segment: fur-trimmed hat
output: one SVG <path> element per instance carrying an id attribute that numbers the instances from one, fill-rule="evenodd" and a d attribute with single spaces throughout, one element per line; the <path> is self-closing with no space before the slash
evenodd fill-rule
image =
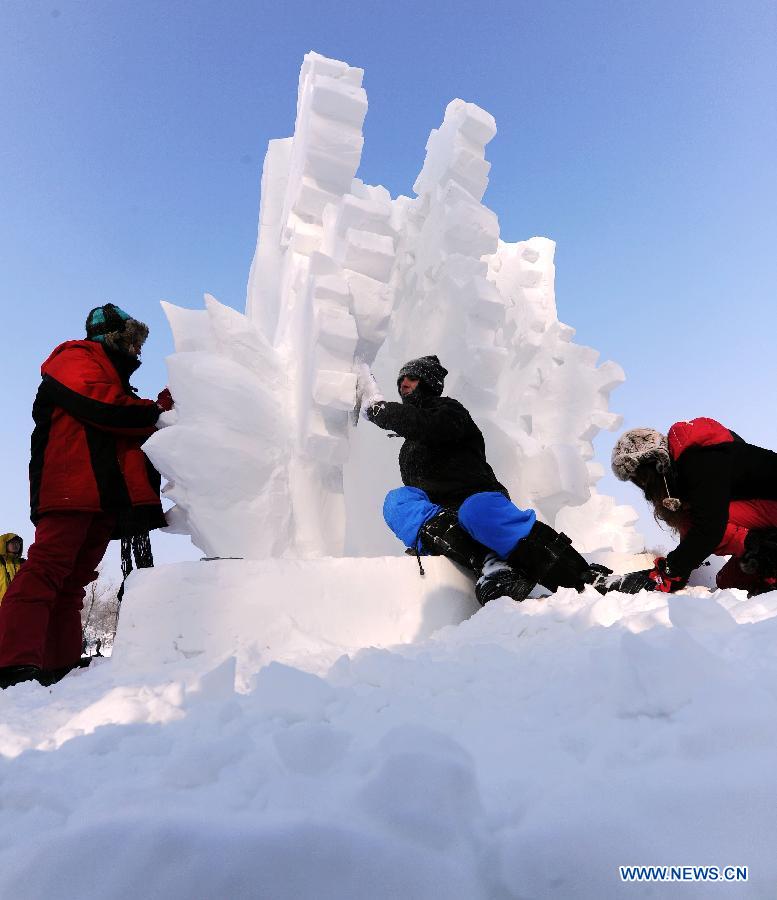
<path id="1" fill-rule="evenodd" d="M 653 463 L 657 471 L 663 474 L 669 471 L 672 463 L 669 454 L 667 437 L 654 429 L 648 428 L 637 428 L 625 432 L 618 440 L 613 448 L 611 462 L 613 472 L 620 481 L 629 481 L 640 466 L 646 463 Z"/>
<path id="2" fill-rule="evenodd" d="M 149 330 L 147 325 L 133 318 L 121 308 L 111 303 L 90 310 L 86 320 L 86 336 L 87 340 L 103 343 L 110 348 L 126 353 L 130 353 L 133 347 L 140 347 L 146 340 Z"/>
<path id="3" fill-rule="evenodd" d="M 408 361 L 400 369 L 397 378 L 397 388 L 399 392 L 403 378 L 407 377 L 418 380 L 423 383 L 430 393 L 436 396 L 441 396 L 444 384 L 444 380 L 449 371 L 441 365 L 437 355 L 429 355 Z"/>

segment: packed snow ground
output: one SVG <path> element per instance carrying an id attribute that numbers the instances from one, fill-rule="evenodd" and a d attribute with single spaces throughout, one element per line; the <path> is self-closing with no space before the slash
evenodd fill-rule
<path id="1" fill-rule="evenodd" d="M 461 575 L 446 560 L 426 560 L 427 578 L 421 581 L 413 558 L 185 563 L 131 575 L 114 655 L 48 689 L 28 683 L 0 693 L 0 897 L 18 900 L 229 898 L 448 898 L 774 897 L 777 886 L 777 779 L 774 748 L 777 744 L 777 592 L 748 600 L 739 592 L 688 591 L 677 597 L 561 592 L 548 599 L 514 603 L 504 598 L 476 611 Z M 735 884 L 622 884 L 617 867 L 623 864 L 748 865 L 749 882 Z"/>

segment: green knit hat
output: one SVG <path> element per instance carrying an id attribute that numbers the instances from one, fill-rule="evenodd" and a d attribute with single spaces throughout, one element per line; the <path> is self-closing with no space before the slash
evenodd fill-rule
<path id="1" fill-rule="evenodd" d="M 86 320 L 86 338 L 124 352 L 128 352 L 133 345 L 141 346 L 148 335 L 148 326 L 133 318 L 126 312 L 114 304 L 108 303 L 90 310 Z"/>

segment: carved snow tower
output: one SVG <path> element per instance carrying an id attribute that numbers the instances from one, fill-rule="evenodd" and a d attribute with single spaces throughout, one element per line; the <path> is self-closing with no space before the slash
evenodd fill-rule
<path id="1" fill-rule="evenodd" d="M 600 429 L 618 428 L 620 417 L 608 411 L 609 392 L 624 379 L 621 368 L 611 361 L 597 367 L 597 351 L 572 343 L 573 329 L 558 322 L 554 293 L 554 242 L 541 237 L 514 244 L 500 242 L 497 216 L 482 203 L 490 167 L 484 149 L 497 132 L 493 117 L 473 104 L 454 99 L 448 106 L 441 127 L 431 132 L 413 197 L 392 198 L 384 187 L 366 185 L 357 178 L 367 106 L 361 70 L 309 52 L 300 73 L 294 137 L 270 142 L 263 169 L 258 243 L 249 278 L 245 316 L 206 295 L 205 311 L 191 311 L 165 304 L 177 350 L 167 361 L 176 410 L 163 416 L 164 427 L 144 445 L 154 463 L 169 480 L 167 492 L 176 505 L 167 517 L 209 555 L 260 557 L 398 553 L 402 550 L 380 520 L 383 491 L 398 483 L 397 444 L 368 423 L 352 428 L 356 361 L 370 362 L 387 397 L 392 397 L 398 366 L 408 358 L 435 352 L 449 371 L 445 392 L 465 403 L 485 434 L 490 462 L 518 505 L 532 506 L 546 522 L 567 531 L 583 551 L 607 548 L 630 553 L 640 548 L 635 511 L 595 492 L 602 470 L 593 460 L 592 439 Z"/>

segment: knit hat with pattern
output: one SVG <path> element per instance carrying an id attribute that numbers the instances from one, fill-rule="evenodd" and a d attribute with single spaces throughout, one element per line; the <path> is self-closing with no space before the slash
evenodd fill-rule
<path id="1" fill-rule="evenodd" d="M 86 339 L 101 343 L 111 348 L 128 354 L 133 347 L 141 347 L 148 335 L 148 326 L 132 317 L 119 307 L 111 303 L 90 310 L 86 320 Z"/>

